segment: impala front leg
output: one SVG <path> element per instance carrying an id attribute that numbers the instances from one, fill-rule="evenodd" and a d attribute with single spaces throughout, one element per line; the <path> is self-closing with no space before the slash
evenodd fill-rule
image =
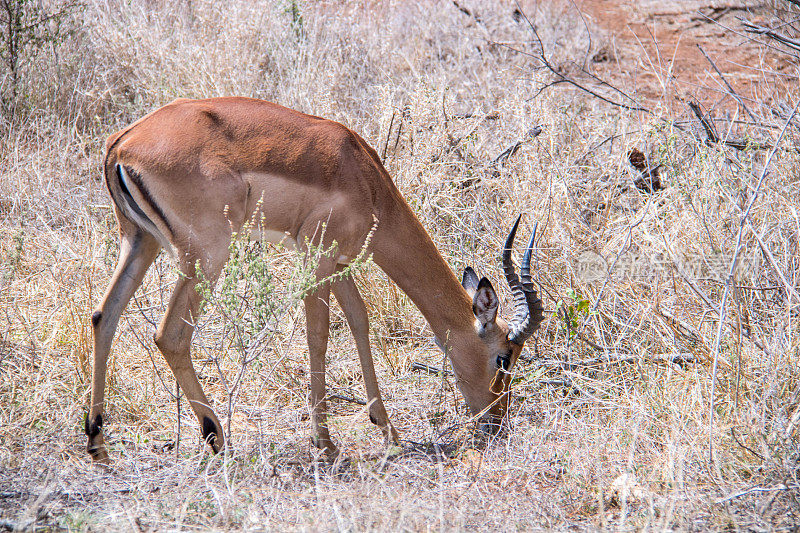
<path id="1" fill-rule="evenodd" d="M 118 261 L 111 282 L 103 299 L 91 318 L 94 336 L 92 389 L 90 410 L 85 420 L 85 432 L 88 438 L 87 450 L 95 462 L 107 465 L 110 461 L 105 445 L 102 431 L 103 419 L 104 390 L 106 381 L 107 363 L 112 341 L 121 315 L 137 288 L 141 285 L 144 275 L 160 250 L 160 246 L 154 237 L 122 222 L 122 237 Z"/>
<path id="2" fill-rule="evenodd" d="M 375 372 L 373 359 L 370 348 L 368 315 L 363 301 L 352 277 L 344 277 L 333 283 L 332 290 L 344 313 L 354 338 L 362 369 L 369 408 L 370 421 L 381 429 L 387 442 L 399 444 L 399 438 L 397 432 L 389 420 L 381 395 Z M 344 267 L 337 267 L 337 273 Z"/>
<path id="3" fill-rule="evenodd" d="M 312 413 L 312 443 L 332 458 L 338 454 L 336 447 L 330 437 L 327 425 L 326 390 L 326 355 L 329 332 L 329 306 L 330 284 L 326 283 L 304 298 L 307 326 L 307 341 L 309 350 L 310 368 L 310 398 Z M 333 273 L 333 267 L 324 268 L 322 262 L 317 269 L 317 280 L 321 280 Z"/>

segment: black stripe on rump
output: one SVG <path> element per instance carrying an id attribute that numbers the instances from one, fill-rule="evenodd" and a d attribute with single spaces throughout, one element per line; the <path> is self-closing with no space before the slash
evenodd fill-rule
<path id="1" fill-rule="evenodd" d="M 125 172 L 129 176 L 141 193 L 143 198 L 153 212 L 157 214 L 168 230 L 174 237 L 174 232 L 172 227 L 160 206 L 156 202 L 149 190 L 145 185 L 139 173 L 134 169 L 128 165 L 124 165 Z M 124 194 L 128 196 L 133 200 L 132 195 L 125 185 L 124 180 L 120 179 L 120 183 Z M 142 216 L 146 219 L 148 218 L 134 200 L 132 203 L 133 208 Z"/>

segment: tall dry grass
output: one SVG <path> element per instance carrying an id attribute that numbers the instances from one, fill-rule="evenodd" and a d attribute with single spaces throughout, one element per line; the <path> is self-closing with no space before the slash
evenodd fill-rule
<path id="1" fill-rule="evenodd" d="M 513 3 L 461 1 L 478 19 L 445 2 L 355 2 L 275 3 L 135 0 L 123 2 L 90 0 L 73 20 L 75 32 L 67 41 L 42 53 L 26 73 L 21 104 L 13 121 L 3 123 L 0 176 L 0 527 L 88 529 L 565 529 L 569 527 L 630 529 L 783 528 L 798 522 L 798 296 L 798 164 L 793 127 L 772 160 L 738 245 L 739 224 L 765 164 L 766 151 L 739 151 L 706 145 L 684 116 L 622 112 L 572 90 L 551 89 L 530 100 L 547 77 L 533 57 L 537 51 L 525 20 L 513 16 Z M 84 450 L 83 422 L 91 371 L 91 314 L 110 277 L 117 251 L 116 228 L 99 172 L 104 137 L 174 97 L 207 97 L 228 94 L 260 97 L 342 122 L 362 134 L 385 158 L 385 165 L 454 270 L 469 265 L 499 281 L 498 255 L 504 235 L 517 213 L 525 213 L 526 233 L 539 220 L 538 277 L 551 313 L 516 370 L 509 434 L 486 443 L 474 442 L 468 414 L 451 378 L 409 371 L 411 361 L 446 367 L 422 318 L 407 298 L 374 266 L 357 279 L 370 310 L 377 370 L 391 418 L 406 443 L 403 452 L 390 457 L 362 407 L 346 401 L 330 401 L 332 433 L 351 462 L 335 471 L 319 461 L 308 441 L 307 377 L 302 308 L 293 309 L 270 351 L 246 374 L 233 412 L 227 412 L 225 377 L 237 372 L 236 359 L 218 351 L 214 327 L 200 328 L 194 347 L 195 366 L 219 414 L 231 421 L 231 448 L 214 458 L 200 445 L 198 425 L 183 401 L 177 417 L 174 379 L 150 339 L 176 275 L 169 258 L 160 257 L 121 322 L 110 360 L 106 429 L 115 464 L 111 472 L 93 469 Z M 570 2 L 522 5 L 557 66 L 583 58 L 590 40 Z M 329 385 L 335 395 L 363 398 L 360 370 L 343 316 L 335 309 L 329 352 Z M 651 195 L 635 188 L 627 154 L 636 147 L 661 166 L 664 189 Z M 713 399 L 712 375 L 725 271 L 738 248 L 741 259 L 721 330 Z M 612 275 L 588 282 L 579 270 L 588 252 L 608 259 Z M 537 125 L 544 131 L 502 164 L 490 162 Z M 777 131 L 754 128 L 739 132 L 775 141 Z M 773 96 L 793 105 L 799 94 L 791 87 Z M 592 51 L 606 46 L 602 32 L 592 26 Z M 272 269 L 283 273 L 291 260 L 277 252 Z"/>

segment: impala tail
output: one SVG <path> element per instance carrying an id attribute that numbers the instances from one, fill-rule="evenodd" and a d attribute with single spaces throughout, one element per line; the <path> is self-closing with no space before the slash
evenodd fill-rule
<path id="1" fill-rule="evenodd" d="M 174 250 L 169 240 L 165 234 L 153 220 L 158 217 L 167 230 L 171 229 L 163 211 L 150 193 L 143 181 L 140 173 L 130 166 L 119 163 L 108 163 L 105 168 L 106 178 L 106 183 L 113 201 L 119 212 L 127 219 L 139 228 L 153 236 L 168 253 L 174 256 Z M 153 214 L 148 215 L 145 209 Z"/>

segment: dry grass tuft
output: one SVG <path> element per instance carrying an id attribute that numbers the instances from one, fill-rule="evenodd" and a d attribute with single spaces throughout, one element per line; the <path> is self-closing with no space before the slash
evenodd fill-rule
<path id="1" fill-rule="evenodd" d="M 90 1 L 70 19 L 74 30 L 66 41 L 41 53 L 28 71 L 16 117 L 0 127 L 0 528 L 389 530 L 466 529 L 671 529 L 790 528 L 800 520 L 798 465 L 800 442 L 800 288 L 800 189 L 797 128 L 790 128 L 757 191 L 767 152 L 709 146 L 685 116 L 623 112 L 572 90 L 551 89 L 530 100 L 548 74 L 538 68 L 528 26 L 503 2 L 459 2 L 478 18 L 444 2 L 286 2 L 256 6 L 246 1 Z M 213 458 L 200 443 L 198 424 L 183 401 L 177 416 L 174 379 L 150 338 L 176 275 L 169 258 L 160 257 L 122 320 L 110 362 L 106 426 L 114 467 L 103 471 L 90 466 L 82 431 L 91 371 L 91 313 L 107 284 L 117 253 L 116 225 L 98 172 L 104 137 L 174 97 L 206 97 L 231 94 L 256 96 L 343 122 L 370 141 L 454 270 L 469 265 L 498 280 L 500 242 L 517 213 L 525 213 L 526 227 L 539 220 L 538 277 L 551 312 L 516 370 L 509 435 L 479 443 L 452 378 L 410 371 L 411 362 L 445 367 L 424 320 L 408 299 L 374 266 L 359 274 L 357 281 L 369 306 L 377 371 L 390 416 L 405 442 L 402 450 L 386 450 L 362 406 L 342 399 L 330 401 L 332 433 L 348 459 L 335 466 L 325 464 L 308 443 L 307 365 L 301 308 L 289 308 L 269 347 L 244 374 L 229 413 L 227 379 L 241 369 L 237 358 L 218 344 L 218 319 L 212 314 L 195 339 L 196 370 L 222 419 L 231 421 L 231 448 Z M 590 44 L 583 22 L 569 3 L 523 5 L 556 65 L 609 45 L 596 27 Z M 335 310 L 329 352 L 329 392 L 345 397 L 364 397 L 355 351 L 344 318 Z M 634 147 L 660 166 L 661 190 L 651 194 L 632 185 L 638 176 L 627 160 Z M 736 252 L 741 257 L 720 330 L 716 383 L 711 380 L 726 273 Z M 781 123 L 771 118 L 772 130 L 729 122 L 738 134 L 775 140 Z M 275 251 L 269 267 L 279 275 L 290 271 L 291 257 Z M 524 139 L 521 148 L 504 162 L 492 163 L 506 148 Z M 755 199 L 738 245 L 742 212 Z M 772 98 L 795 104 L 796 90 Z"/>

